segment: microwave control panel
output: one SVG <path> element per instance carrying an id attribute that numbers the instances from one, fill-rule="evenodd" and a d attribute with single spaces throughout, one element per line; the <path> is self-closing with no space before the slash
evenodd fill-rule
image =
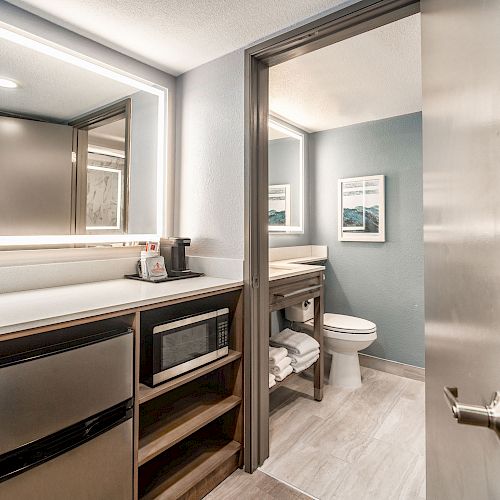
<path id="1" fill-rule="evenodd" d="M 220 349 L 228 346 L 228 341 L 229 319 L 229 309 L 225 308 L 217 311 L 217 348 Z"/>

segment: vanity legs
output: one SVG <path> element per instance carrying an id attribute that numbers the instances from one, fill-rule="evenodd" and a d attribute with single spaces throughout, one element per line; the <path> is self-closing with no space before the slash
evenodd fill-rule
<path id="1" fill-rule="evenodd" d="M 323 293 L 322 287 L 320 295 L 314 298 L 314 330 L 313 335 L 320 345 L 320 351 L 319 358 L 314 366 L 314 399 L 317 401 L 321 401 L 323 397 L 324 375 L 324 356 L 323 333 L 323 316 L 324 312 Z"/>

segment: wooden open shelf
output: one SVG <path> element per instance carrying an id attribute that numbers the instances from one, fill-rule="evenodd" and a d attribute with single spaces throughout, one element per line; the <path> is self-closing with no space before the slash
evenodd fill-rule
<path id="1" fill-rule="evenodd" d="M 275 385 L 270 388 L 269 387 L 269 392 L 272 393 L 286 382 L 299 375 L 299 374 L 294 372 L 289 375 L 282 381 L 278 382 L 278 380 Z"/>
<path id="2" fill-rule="evenodd" d="M 217 482 L 217 470 L 228 466 L 234 470 L 237 465 L 241 444 L 231 440 L 205 440 L 192 442 L 190 446 L 185 446 L 189 453 L 177 454 L 175 459 L 166 461 L 148 472 L 147 485 L 141 492 L 140 498 L 145 500 L 160 499 L 179 499 L 195 488 L 199 483 L 212 475 Z M 205 496 L 201 494 L 192 498 Z M 210 485 L 208 490 L 214 486 Z"/>
<path id="3" fill-rule="evenodd" d="M 146 331 L 154 325 L 201 310 L 217 310 L 228 306 L 230 312 L 229 351 L 228 355 L 152 388 L 139 383 L 139 356 L 136 360 L 135 438 L 134 445 L 135 484 L 134 498 L 154 499 L 199 500 L 243 464 L 244 419 L 243 340 L 243 298 L 242 289 L 232 291 L 190 301 L 183 301 L 171 306 L 153 308 L 142 313 L 135 326 L 136 330 Z M 138 354 L 142 345 L 136 338 Z"/>
<path id="4" fill-rule="evenodd" d="M 142 428 L 139 441 L 138 462 L 140 466 L 176 444 L 196 431 L 237 406 L 241 403 L 241 397 L 233 395 L 225 396 L 219 394 L 201 393 L 187 396 L 176 402 L 175 406 L 170 407 L 165 419 L 156 420 Z"/>
<path id="5" fill-rule="evenodd" d="M 229 350 L 229 354 L 225 357 L 194 370 L 190 372 L 175 378 L 153 388 L 147 386 L 143 384 L 139 384 L 139 404 L 142 404 L 146 402 L 181 386 L 212 371 L 222 367 L 241 358 L 242 353 L 237 351 Z"/>

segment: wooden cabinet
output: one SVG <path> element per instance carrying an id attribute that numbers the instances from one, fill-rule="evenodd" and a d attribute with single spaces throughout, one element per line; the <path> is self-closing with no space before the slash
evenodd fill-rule
<path id="1" fill-rule="evenodd" d="M 136 424 L 135 469 L 136 481 L 136 497 L 146 499 L 200 499 L 242 464 L 243 454 L 243 295 L 240 289 L 226 294 L 230 308 L 231 321 L 229 355 L 152 388 L 139 383 L 137 377 L 137 392 L 135 414 Z M 220 293 L 204 298 L 207 302 L 216 301 L 225 295 Z M 162 314 L 159 309 L 155 308 L 152 314 Z"/>
<path id="2" fill-rule="evenodd" d="M 0 342 L 30 336 L 42 336 L 46 333 L 86 324 L 97 326 L 112 318 L 119 318 L 121 323 L 134 330 L 133 357 L 134 408 L 133 433 L 133 470 L 130 478 L 124 477 L 123 482 L 133 478 L 134 499 L 171 498 L 200 499 L 243 463 L 243 400 L 243 292 L 240 283 L 209 291 L 194 291 L 191 297 L 166 299 L 161 303 L 130 307 L 125 306 L 120 310 L 0 335 Z M 140 359 L 140 338 L 141 322 L 162 314 L 178 316 L 183 312 L 189 313 L 190 307 L 196 307 L 201 303 L 207 308 L 229 307 L 230 328 L 229 335 L 229 355 L 179 376 L 153 388 L 145 386 L 139 383 Z"/>

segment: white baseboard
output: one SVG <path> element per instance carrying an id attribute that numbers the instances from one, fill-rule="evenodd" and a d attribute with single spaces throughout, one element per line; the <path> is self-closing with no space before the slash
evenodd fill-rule
<path id="1" fill-rule="evenodd" d="M 359 353 L 359 357 L 360 365 L 377 370 L 412 379 L 425 382 L 425 369 L 420 367 L 383 359 L 365 354 Z"/>

